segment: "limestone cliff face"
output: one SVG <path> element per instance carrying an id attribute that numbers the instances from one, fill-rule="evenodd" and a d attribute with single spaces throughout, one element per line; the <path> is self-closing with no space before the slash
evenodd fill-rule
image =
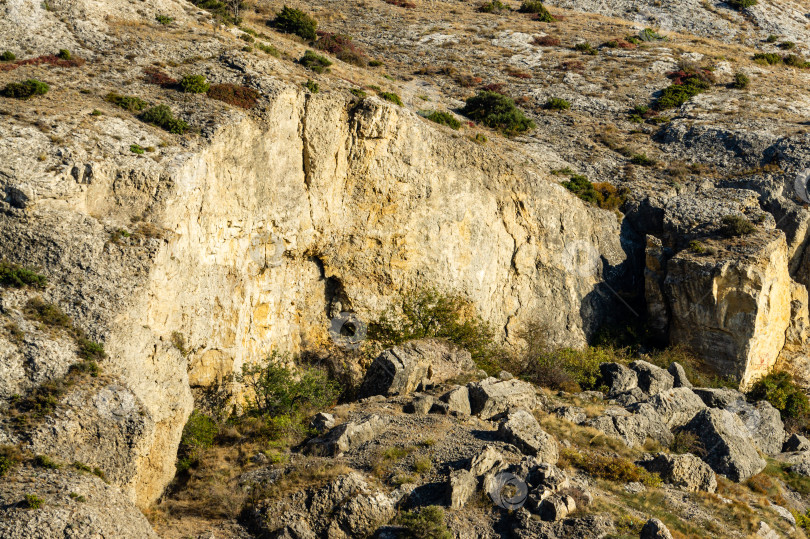
<path id="1" fill-rule="evenodd" d="M 193 407 L 190 386 L 210 384 L 275 350 L 296 351 L 326 343 L 331 317 L 348 310 L 368 321 L 402 294 L 424 286 L 469 296 L 482 315 L 507 339 L 529 319 L 545 323 L 552 345 L 583 345 L 587 333 L 599 324 L 610 302 L 595 287 L 625 260 L 616 215 L 587 206 L 559 186 L 520 166 L 520 155 L 507 150 L 500 154 L 457 135 L 447 134 L 402 108 L 373 99 L 357 103 L 340 94 L 313 95 L 276 83 L 263 114 L 249 117 L 238 112 L 227 116 L 205 141 L 165 157 L 161 164 L 99 163 L 79 151 L 71 155 L 63 177 L 13 177 L 13 181 L 34 186 L 26 199 L 7 209 L 2 235 L 9 259 L 42 267 L 56 285 L 47 293 L 105 342 L 111 358 L 105 369 L 118 376 L 140 401 L 150 421 L 149 448 L 131 459 L 125 487 L 142 506 L 153 501 L 174 474 L 174 453 L 186 418 Z M 141 232 L 113 244 L 109 234 L 119 228 Z M 59 183 L 62 196 L 44 200 L 38 194 Z M 173 333 L 184 337 L 186 356 L 172 344 Z M 58 224 L 83 222 L 79 229 Z M 40 224 L 32 235 L 30 223 Z"/>

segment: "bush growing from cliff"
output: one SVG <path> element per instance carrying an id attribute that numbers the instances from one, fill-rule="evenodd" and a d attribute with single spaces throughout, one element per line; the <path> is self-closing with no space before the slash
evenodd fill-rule
<path id="1" fill-rule="evenodd" d="M 17 447 L 8 445 L 0 445 L 0 477 L 7 475 L 12 469 L 22 462 L 23 458 L 22 454 Z"/>
<path id="2" fill-rule="evenodd" d="M 498 129 L 507 134 L 518 134 L 534 128 L 536 124 L 517 108 L 512 99 L 502 94 L 491 91 L 482 91 L 478 95 L 468 98 L 461 113 L 475 121 L 491 128 Z"/>
<path id="3" fill-rule="evenodd" d="M 782 371 L 768 374 L 755 383 L 747 394 L 748 399 L 752 401 L 766 400 L 778 410 L 784 419 L 790 418 L 795 419 L 807 415 L 810 411 L 810 403 L 807 396 L 795 382 L 789 373 Z"/>
<path id="4" fill-rule="evenodd" d="M 34 288 L 41 289 L 45 288 L 47 282 L 47 278 L 28 268 L 4 261 L 0 261 L 0 286 L 19 288 L 27 286 Z"/>
<path id="5" fill-rule="evenodd" d="M 178 461 L 177 465 L 178 469 L 182 471 L 188 469 L 196 464 L 202 451 L 212 447 L 219 430 L 217 423 L 207 416 L 194 409 L 183 430 L 180 443 L 178 450 Z"/>
<path id="6" fill-rule="evenodd" d="M 604 182 L 593 184 L 584 176 L 576 174 L 572 174 L 569 180 L 562 182 L 562 185 L 581 199 L 603 209 L 614 210 L 619 208 L 624 202 L 626 195 L 611 184 Z"/>
<path id="7" fill-rule="evenodd" d="M 320 74 L 326 71 L 333 63 L 323 56 L 319 55 L 309 49 L 299 61 L 301 65 L 315 72 Z"/>
<path id="8" fill-rule="evenodd" d="M 581 452 L 571 449 L 562 449 L 560 457 L 561 463 L 578 468 L 593 476 L 609 481 L 626 483 L 635 482 L 640 482 L 649 487 L 658 487 L 663 483 L 659 475 L 652 473 L 635 464 L 630 460 L 623 457 L 613 457 L 591 452 Z"/>
<path id="9" fill-rule="evenodd" d="M 754 232 L 756 228 L 753 224 L 744 217 L 736 215 L 727 215 L 722 218 L 720 232 L 724 235 L 730 237 L 748 235 Z"/>
<path id="10" fill-rule="evenodd" d="M 203 75 L 184 75 L 180 81 L 179 84 L 181 90 L 186 93 L 194 93 L 196 94 L 205 93 L 209 90 L 210 86 L 206 79 Z"/>
<path id="11" fill-rule="evenodd" d="M 449 127 L 452 129 L 457 130 L 460 128 L 461 124 L 453 115 L 447 112 L 439 111 L 431 111 L 420 111 L 419 114 L 430 121 Z"/>
<path id="12" fill-rule="evenodd" d="M 397 520 L 399 525 L 403 526 L 406 530 L 399 536 L 408 539 L 452 539 L 453 535 L 448 529 L 445 520 L 445 514 L 444 509 L 438 506 L 427 506 L 419 510 L 408 511 L 400 515 Z"/>
<path id="13" fill-rule="evenodd" d="M 72 323 L 70 317 L 66 314 L 56 305 L 46 302 L 39 297 L 35 297 L 28 300 L 24 306 L 23 313 L 28 319 L 37 321 L 45 325 L 57 328 L 72 329 Z"/>
<path id="14" fill-rule="evenodd" d="M 171 133 L 178 134 L 183 134 L 189 129 L 189 125 L 181 119 L 175 118 L 170 108 L 165 105 L 157 105 L 146 110 L 140 115 L 140 119 L 145 122 L 158 126 Z"/>
<path id="15" fill-rule="evenodd" d="M 658 110 L 663 110 L 678 107 L 682 105 L 695 96 L 706 91 L 711 86 L 708 82 L 696 76 L 691 76 L 679 83 L 675 83 L 664 89 L 657 100 L 655 105 Z"/>
<path id="16" fill-rule="evenodd" d="M 385 100 L 395 104 L 399 106 L 403 106 L 403 103 L 399 95 L 393 92 L 388 92 L 382 91 L 378 93 L 378 96 Z"/>
<path id="17" fill-rule="evenodd" d="M 317 36 L 316 32 L 317 26 L 317 21 L 311 16 L 300 10 L 284 6 L 275 18 L 270 23 L 273 27 L 282 32 L 297 35 L 306 40 L 315 40 Z"/>
<path id="18" fill-rule="evenodd" d="M 39 95 L 45 95 L 50 89 L 47 84 L 36 79 L 29 79 L 22 82 L 16 83 L 9 83 L 0 91 L 0 95 L 10 98 L 23 99 L 27 99 Z"/>
<path id="19" fill-rule="evenodd" d="M 247 87 L 226 83 L 222 84 L 212 85 L 207 92 L 207 97 L 235 106 L 245 109 L 251 109 L 257 104 L 260 94 L 257 90 Z"/>

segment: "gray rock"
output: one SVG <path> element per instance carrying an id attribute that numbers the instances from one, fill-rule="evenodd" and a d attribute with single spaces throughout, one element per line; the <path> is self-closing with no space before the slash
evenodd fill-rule
<path id="1" fill-rule="evenodd" d="M 769 455 L 775 455 L 781 453 L 785 435 L 784 426 L 779 411 L 766 401 L 760 401 L 754 404 L 743 401 L 736 402 L 725 409 L 738 415 L 750 433 L 755 443 L 760 450 Z"/>
<path id="2" fill-rule="evenodd" d="M 695 415 L 699 411 L 707 407 L 704 403 L 692 390 L 685 387 L 678 387 L 661 392 L 651 397 L 646 401 L 664 420 L 669 429 L 682 426 L 689 422 Z"/>
<path id="3" fill-rule="evenodd" d="M 614 396 L 613 401 L 618 405 L 626 407 L 646 400 L 647 396 L 640 388 L 636 387 L 632 389 Z"/>
<path id="4" fill-rule="evenodd" d="M 449 477 L 447 487 L 447 504 L 452 509 L 461 509 L 474 494 L 478 483 L 476 477 L 471 471 L 465 470 L 454 470 Z"/>
<path id="5" fill-rule="evenodd" d="M 576 510 L 576 504 L 574 500 L 571 496 L 559 494 L 555 494 L 542 500 L 539 505 L 538 514 L 543 521 L 553 522 L 561 520 L 565 518 Z"/>
<path id="6" fill-rule="evenodd" d="M 540 505 L 543 500 L 570 486 L 570 481 L 566 474 L 561 469 L 554 465 L 546 463 L 542 463 L 537 466 L 533 467 L 525 477 L 528 484 L 531 489 L 528 496 L 527 503 L 527 507 L 532 511 L 536 513 L 540 511 Z"/>
<path id="7" fill-rule="evenodd" d="M 760 524 L 756 536 L 765 539 L 780 539 L 780 535 L 775 531 L 764 521 L 760 521 Z"/>
<path id="8" fill-rule="evenodd" d="M 782 452 L 788 452 L 805 451 L 810 450 L 810 441 L 803 436 L 794 433 L 787 439 L 783 445 Z"/>
<path id="9" fill-rule="evenodd" d="M 535 539 L 539 538 L 550 539 L 601 539 L 614 529 L 612 521 L 609 517 L 589 515 L 574 517 L 569 517 L 557 522 L 545 522 L 532 515 L 528 509 L 517 510 L 512 520 L 512 536 L 518 539 Z"/>
<path id="10" fill-rule="evenodd" d="M 675 388 L 683 387 L 688 388 L 692 388 L 692 385 L 687 376 L 684 369 L 680 364 L 676 362 L 672 362 L 667 370 L 673 377 L 674 385 Z"/>
<path id="11" fill-rule="evenodd" d="M 320 433 L 324 433 L 334 427 L 335 423 L 335 419 L 333 415 L 328 413 L 320 412 L 314 416 L 310 423 L 310 427 Z"/>
<path id="12" fill-rule="evenodd" d="M 703 401 L 708 407 L 725 409 L 730 405 L 737 403 L 739 401 L 745 401 L 744 394 L 736 390 L 728 388 L 694 388 L 693 390 Z"/>
<path id="13" fill-rule="evenodd" d="M 673 539 L 671 533 L 661 520 L 653 518 L 653 519 L 648 520 L 642 529 L 640 535 L 640 539 Z"/>
<path id="14" fill-rule="evenodd" d="M 384 419 L 375 414 L 358 421 L 351 421 L 340 425 L 332 429 L 325 437 L 312 440 L 308 446 L 312 452 L 335 456 L 358 447 L 376 437 L 387 423 Z"/>
<path id="15" fill-rule="evenodd" d="M 763 470 L 766 463 L 759 455 L 747 429 L 738 416 L 726 410 L 707 408 L 698 413 L 683 429 L 696 435 L 706 452 L 703 460 L 709 464 L 714 471 L 725 476 L 734 481 L 740 482 Z"/>
<path id="16" fill-rule="evenodd" d="M 810 462 L 801 462 L 791 466 L 788 470 L 792 472 L 806 477 L 810 477 Z"/>
<path id="17" fill-rule="evenodd" d="M 509 413 L 506 418 L 499 423 L 498 434 L 503 440 L 516 446 L 525 454 L 537 456 L 541 461 L 553 464 L 557 462 L 559 452 L 556 440 L 542 429 L 532 414 L 524 410 L 519 410 Z"/>
<path id="18" fill-rule="evenodd" d="M 462 415 L 471 415 L 471 409 L 469 395 L 469 390 L 465 385 L 451 390 L 441 396 L 440 400 L 447 404 L 448 410 L 450 413 L 454 413 Z"/>
<path id="19" fill-rule="evenodd" d="M 703 491 L 712 493 L 716 491 L 717 485 L 715 473 L 710 466 L 697 457 L 691 454 L 680 455 L 659 453 L 653 459 L 639 463 L 650 472 L 658 473 L 664 481 L 691 492 Z"/>
<path id="20" fill-rule="evenodd" d="M 618 363 L 602 363 L 599 367 L 604 383 L 608 386 L 609 390 L 608 397 L 611 398 L 622 393 L 629 391 L 637 387 L 638 381 L 636 373 L 627 367 Z"/>
<path id="21" fill-rule="evenodd" d="M 434 402 L 434 398 L 429 395 L 418 394 L 406 405 L 404 410 L 406 413 L 427 414 L 433 406 Z"/>
<path id="22" fill-rule="evenodd" d="M 674 388 L 674 378 L 669 372 L 648 362 L 641 360 L 630 363 L 629 367 L 636 372 L 638 381 L 638 387 L 647 394 L 652 395 Z"/>
<path id="23" fill-rule="evenodd" d="M 429 387 L 474 369 L 474 364 L 469 353 L 445 341 L 434 339 L 415 340 L 383 351 L 368 368 L 359 392 L 360 398 L 375 395 L 384 395 L 389 396 L 406 394 L 420 389 Z"/>
<path id="24" fill-rule="evenodd" d="M 796 520 L 794 516 L 791 511 L 784 507 L 775 504 L 771 504 L 771 509 L 773 509 L 778 515 L 792 526 L 796 526 Z"/>
<path id="25" fill-rule="evenodd" d="M 498 379 L 502 380 L 503 381 L 510 380 L 514 379 L 514 375 L 513 375 L 507 371 L 503 370 L 501 370 L 498 374 Z"/>
<path id="26" fill-rule="evenodd" d="M 487 445 L 479 454 L 472 458 L 470 466 L 470 470 L 475 477 L 480 477 L 493 470 L 499 470 L 504 469 L 507 465 L 503 456 L 494 446 Z"/>
<path id="27" fill-rule="evenodd" d="M 673 442 L 673 435 L 666 425 L 665 421 L 649 403 L 639 403 L 633 407 L 634 414 L 621 409 L 615 410 L 607 409 L 605 415 L 586 421 L 585 425 L 592 427 L 603 432 L 608 436 L 622 440 L 628 447 L 640 446 L 649 438 L 667 446 Z"/>
<path id="28" fill-rule="evenodd" d="M 564 420 L 577 424 L 582 424 L 586 419 L 586 414 L 584 408 L 573 406 L 563 406 L 558 408 L 554 411 L 555 415 Z"/>
<path id="29" fill-rule="evenodd" d="M 469 396 L 472 413 L 478 415 L 483 419 L 490 419 L 511 409 L 522 408 L 532 411 L 536 406 L 536 391 L 531 384 L 516 379 L 505 381 L 500 381 L 494 378 L 489 378 L 480 382 L 468 384 Z"/>

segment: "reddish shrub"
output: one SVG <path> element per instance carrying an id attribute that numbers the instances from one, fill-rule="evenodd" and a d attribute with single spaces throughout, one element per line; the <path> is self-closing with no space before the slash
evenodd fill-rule
<path id="1" fill-rule="evenodd" d="M 84 59 L 76 57 L 68 60 L 62 59 L 54 55 L 44 55 L 38 57 L 26 59 L 0 65 L 0 72 L 11 71 L 25 65 L 41 65 L 46 64 L 58 67 L 68 68 L 69 67 L 78 67 L 83 65 L 87 62 Z"/>
<path id="2" fill-rule="evenodd" d="M 227 83 L 223 84 L 212 85 L 207 92 L 208 97 L 214 99 L 236 106 L 246 109 L 251 109 L 256 105 L 260 95 L 258 91 L 252 88 Z"/>
<path id="3" fill-rule="evenodd" d="M 399 7 L 411 9 L 416 7 L 415 4 L 407 0 L 385 0 L 386 3 Z"/>
<path id="4" fill-rule="evenodd" d="M 489 91 L 499 93 L 506 96 L 505 86 L 507 86 L 503 83 L 493 83 L 481 87 L 481 90 L 485 91 Z"/>
<path id="5" fill-rule="evenodd" d="M 157 85 L 166 88 L 170 88 L 175 87 L 178 83 L 178 81 L 156 67 L 148 67 L 144 69 L 145 79 L 147 83 Z"/>
<path id="6" fill-rule="evenodd" d="M 317 32 L 318 38 L 315 44 L 316 48 L 330 53 L 337 57 L 341 61 L 362 67 L 368 65 L 368 60 L 364 51 L 354 44 L 351 36 L 326 32 Z"/>
<path id="7" fill-rule="evenodd" d="M 559 46 L 561 43 L 559 39 L 551 36 L 547 36 L 537 37 L 534 38 L 532 44 L 540 46 Z"/>
<path id="8" fill-rule="evenodd" d="M 575 71 L 579 72 L 584 71 L 584 65 L 581 61 L 577 60 L 571 60 L 562 62 L 559 66 L 559 69 L 570 71 Z"/>
<path id="9" fill-rule="evenodd" d="M 633 49 L 637 48 L 637 45 L 622 39 L 618 39 L 620 40 L 616 40 L 617 47 L 621 49 Z"/>
<path id="10" fill-rule="evenodd" d="M 455 77 L 455 81 L 462 87 L 472 87 L 480 84 L 483 80 L 482 78 L 474 76 L 470 74 L 460 74 Z"/>
<path id="11" fill-rule="evenodd" d="M 522 79 L 528 79 L 533 78 L 531 74 L 525 71 L 514 69 L 507 69 L 506 72 L 509 76 Z"/>

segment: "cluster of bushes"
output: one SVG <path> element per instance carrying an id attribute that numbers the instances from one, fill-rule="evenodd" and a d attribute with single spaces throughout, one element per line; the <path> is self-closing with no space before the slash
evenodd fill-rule
<path id="1" fill-rule="evenodd" d="M 399 106 L 403 106 L 403 103 L 399 95 L 394 92 L 379 91 L 378 96 L 385 100 L 395 104 Z"/>
<path id="2" fill-rule="evenodd" d="M 44 289 L 47 283 L 47 278 L 31 269 L 15 264 L 6 261 L 0 260 L 0 286 L 19 288 L 27 286 L 39 289 Z"/>
<path id="3" fill-rule="evenodd" d="M 306 40 L 315 40 L 317 37 L 317 21 L 312 17 L 306 13 L 300 10 L 285 6 L 269 24 L 276 29 L 282 32 L 296 35 Z"/>
<path id="4" fill-rule="evenodd" d="M 686 67 L 675 72 L 669 73 L 668 77 L 673 80 L 672 85 L 664 89 L 655 104 L 656 109 L 661 110 L 678 107 L 682 105 L 695 96 L 708 90 L 715 81 L 713 74 L 708 70 L 700 68 Z"/>
<path id="5" fill-rule="evenodd" d="M 28 99 L 34 96 L 41 95 L 45 95 L 50 89 L 47 84 L 36 79 L 30 79 L 16 83 L 9 83 L 0 91 L 0 95 L 4 97 L 20 99 Z"/>
<path id="6" fill-rule="evenodd" d="M 535 124 L 517 107 L 512 99 L 500 93 L 485 90 L 473 97 L 468 98 L 461 113 L 475 121 L 491 128 L 497 129 L 508 135 L 518 134 L 534 128 Z"/>
<path id="7" fill-rule="evenodd" d="M 774 53 L 758 53 L 753 56 L 753 60 L 757 63 L 771 65 L 783 64 L 793 67 L 805 69 L 810 67 L 810 62 L 805 61 L 803 58 L 795 54 L 789 54 L 784 56 Z"/>
<path id="8" fill-rule="evenodd" d="M 491 1 L 480 6 L 478 10 L 483 13 L 492 13 L 496 14 L 507 11 L 511 11 L 510 7 L 499 0 L 491 0 Z"/>
<path id="9" fill-rule="evenodd" d="M 795 382 L 792 376 L 785 371 L 771 373 L 757 381 L 751 388 L 747 395 L 750 400 L 754 401 L 765 400 L 779 410 L 783 420 L 790 419 L 794 420 L 805 417 L 810 413 L 810 403 L 806 394 Z"/>
<path id="10" fill-rule="evenodd" d="M 430 121 L 449 127 L 452 129 L 457 130 L 460 128 L 461 124 L 452 114 L 442 111 L 420 111 L 419 114 Z"/>
<path id="11" fill-rule="evenodd" d="M 721 222 L 720 233 L 729 237 L 748 235 L 754 232 L 756 228 L 753 224 L 744 217 L 736 215 L 727 215 L 722 218 Z"/>
<path id="12" fill-rule="evenodd" d="M 317 32 L 318 39 L 314 44 L 316 48 L 327 52 L 333 55 L 341 61 L 362 67 L 368 65 L 369 61 L 366 55 L 353 41 L 351 36 L 326 32 Z"/>
<path id="13" fill-rule="evenodd" d="M 586 42 L 577 43 L 574 47 L 574 50 L 590 55 L 595 55 L 599 53 L 590 43 Z"/>
<path id="14" fill-rule="evenodd" d="M 260 94 L 257 90 L 247 87 L 227 83 L 221 84 L 211 85 L 207 92 L 207 97 L 224 102 L 231 105 L 246 109 L 251 109 L 257 104 Z"/>
<path id="15" fill-rule="evenodd" d="M 553 16 L 548 11 L 540 0 L 526 0 L 520 5 L 519 11 L 523 13 L 528 13 L 533 15 L 533 19 L 542 22 L 554 22 L 555 20 Z"/>
<path id="16" fill-rule="evenodd" d="M 123 109 L 133 113 L 142 111 L 144 109 L 148 106 L 147 102 L 137 97 L 131 96 L 123 96 L 116 93 L 108 93 L 105 98 L 105 100 Z"/>
<path id="17" fill-rule="evenodd" d="M 614 185 L 604 182 L 593 184 L 584 175 L 572 174 L 569 180 L 562 182 L 562 185 L 581 199 L 603 209 L 614 210 L 620 208 L 626 197 L 626 193 L 619 191 Z"/>
<path id="18" fill-rule="evenodd" d="M 319 74 L 324 73 L 333 63 L 325 57 L 310 50 L 307 50 L 304 55 L 299 61 L 301 65 Z"/>
<path id="19" fill-rule="evenodd" d="M 219 0 L 190 0 L 194 5 L 213 14 L 224 23 L 229 24 L 238 24 L 242 21 L 239 16 L 240 10 L 244 7 L 244 3 L 240 1 L 235 1 L 229 0 L 226 2 Z"/>
<path id="20" fill-rule="evenodd" d="M 188 123 L 181 119 L 175 117 L 171 109 L 166 105 L 157 105 L 145 110 L 139 117 L 143 121 L 162 128 L 170 133 L 179 134 L 184 134 L 190 127 Z"/>
<path id="21" fill-rule="evenodd" d="M 9 71 L 16 69 L 22 66 L 30 65 L 34 66 L 46 64 L 64 68 L 83 66 L 86 60 L 74 56 L 68 50 L 64 49 L 57 54 L 49 54 L 23 60 L 14 61 L 15 57 L 13 53 L 6 51 L 2 56 L 6 58 L 0 66 L 0 72 Z"/>
<path id="22" fill-rule="evenodd" d="M 397 519 L 397 523 L 405 529 L 399 536 L 406 539 L 452 539 L 453 535 L 446 526 L 444 509 L 438 506 L 427 506 L 417 510 L 407 511 L 401 514 Z"/>

